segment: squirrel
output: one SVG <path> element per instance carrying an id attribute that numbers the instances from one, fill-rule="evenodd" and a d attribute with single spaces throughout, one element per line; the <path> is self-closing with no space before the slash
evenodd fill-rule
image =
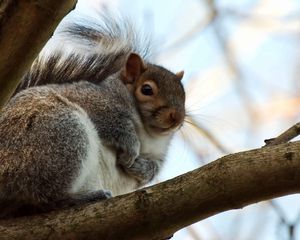
<path id="1" fill-rule="evenodd" d="M 106 46 L 106 53 L 94 51 L 84 55 L 75 52 L 65 53 L 54 51 L 46 56 L 40 55 L 24 77 L 15 94 L 0 113 L 0 209 L 6 208 L 1 217 L 21 215 L 23 210 L 28 215 L 28 208 L 42 211 L 104 199 L 132 191 L 150 182 L 159 172 L 163 164 L 172 136 L 183 123 L 185 115 L 185 92 L 182 84 L 183 72 L 173 73 L 162 67 L 145 61 L 134 46 L 139 44 L 130 41 L 120 44 L 120 38 L 129 34 L 128 27 L 122 28 L 109 18 L 104 27 L 99 25 L 95 28 L 76 24 L 69 26 L 66 31 L 70 39 L 80 37 L 91 43 L 90 46 Z"/>

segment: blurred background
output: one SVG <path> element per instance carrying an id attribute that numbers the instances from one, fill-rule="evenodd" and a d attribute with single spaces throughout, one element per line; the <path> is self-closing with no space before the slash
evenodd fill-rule
<path id="1" fill-rule="evenodd" d="M 175 71 L 185 70 L 184 84 L 187 92 L 187 104 L 188 116 L 187 121 L 172 143 L 167 162 L 161 175 L 154 181 L 162 181 L 195 169 L 226 154 L 264 146 L 264 139 L 274 137 L 300 120 L 300 0 L 292 0 L 169 0 L 79 0 L 75 13 L 95 15 L 107 8 L 129 17 L 147 34 L 153 38 L 153 61 Z M 300 195 L 294 195 L 255 204 L 243 209 L 222 213 L 181 230 L 174 235 L 173 240 L 267 240 L 300 239 Z"/>

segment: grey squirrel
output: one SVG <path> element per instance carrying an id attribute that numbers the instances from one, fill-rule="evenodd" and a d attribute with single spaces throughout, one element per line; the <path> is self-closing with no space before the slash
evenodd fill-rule
<path id="1" fill-rule="evenodd" d="M 107 49 L 115 49 L 110 52 L 94 52 L 84 55 L 72 52 L 67 54 L 56 51 L 45 57 L 41 56 L 36 60 L 17 89 L 16 94 L 0 113 L 0 208 L 6 208 L 2 215 L 12 215 L 27 206 L 41 210 L 82 203 L 130 192 L 152 180 L 159 171 L 164 161 L 167 150 L 174 132 L 182 125 L 185 115 L 185 93 L 181 82 L 183 71 L 175 74 L 162 67 L 144 61 L 132 46 L 137 46 L 132 42 L 126 40 L 128 44 L 115 46 L 120 39 L 120 32 L 127 30 L 115 29 L 91 28 L 74 24 L 67 29 L 68 34 L 75 38 L 79 36 L 96 45 L 106 44 Z M 117 27 L 111 21 L 112 26 Z"/>

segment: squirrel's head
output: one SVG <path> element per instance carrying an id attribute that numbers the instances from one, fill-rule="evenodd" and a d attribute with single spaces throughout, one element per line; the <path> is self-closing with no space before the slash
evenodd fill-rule
<path id="1" fill-rule="evenodd" d="M 148 131 L 148 132 L 160 134 L 168 134 L 172 132 L 182 125 L 185 115 L 185 92 L 181 80 L 183 77 L 184 71 L 175 74 L 159 66 L 151 64 L 145 64 L 139 55 L 131 53 L 128 57 L 123 70 L 122 69 L 121 78 L 137 102 L 138 110 L 141 116 L 144 125 Z"/>

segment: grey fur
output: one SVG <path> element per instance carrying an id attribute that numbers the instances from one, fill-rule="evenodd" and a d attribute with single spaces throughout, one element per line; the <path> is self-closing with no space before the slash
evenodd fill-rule
<path id="1" fill-rule="evenodd" d="M 74 111 L 78 111 L 76 104 L 83 107 L 90 115 L 96 124 L 99 135 L 103 136 L 105 140 L 111 138 L 107 143 L 120 141 L 117 147 L 123 146 L 122 141 L 129 140 L 127 144 L 131 143 L 125 132 L 112 131 L 109 137 L 109 132 L 116 127 L 127 131 L 136 138 L 136 134 L 132 133 L 122 122 L 122 116 L 130 117 L 132 107 L 127 106 L 133 103 L 124 85 L 119 81 L 113 81 L 110 86 L 104 81 L 101 87 L 87 82 L 80 82 L 72 84 L 52 85 L 45 87 L 36 87 L 25 90 L 14 97 L 2 111 L 0 117 L 0 200 L 15 202 L 20 202 L 25 205 L 38 205 L 66 201 L 75 203 L 90 199 L 89 194 L 100 198 L 106 198 L 108 194 L 83 193 L 72 196 L 68 193 L 71 185 L 78 176 L 81 164 L 87 153 L 87 135 L 80 124 L 73 114 Z M 112 88 L 118 87 L 119 97 L 115 98 L 116 91 L 110 92 Z M 115 125 L 112 116 L 119 120 L 119 126 Z M 122 99 L 122 105 L 118 103 L 118 99 Z M 128 111 L 123 113 L 124 105 Z M 107 124 L 101 120 L 103 115 Z M 125 124 L 131 120 L 126 118 Z M 125 95 L 122 95 L 122 88 Z"/>
<path id="2" fill-rule="evenodd" d="M 158 159 L 153 159 L 153 156 L 149 155 L 145 154 L 147 155 L 142 155 L 135 159 L 134 164 L 124 170 L 132 176 L 135 177 L 141 186 L 151 181 L 158 173 L 164 160 Z"/>
<path id="3" fill-rule="evenodd" d="M 92 52 L 85 55 L 77 53 L 72 53 L 66 56 L 61 52 L 57 51 L 47 56 L 39 56 L 17 89 L 16 94 L 6 106 L 0 114 L 0 210 L 6 207 L 8 214 L 19 209 L 15 206 L 34 206 L 42 210 L 82 203 L 88 201 L 110 197 L 110 190 L 113 195 L 125 193 L 145 184 L 152 180 L 158 173 L 163 163 L 174 129 L 162 134 L 155 132 L 153 127 L 164 127 L 164 118 L 168 117 L 168 109 L 174 109 L 184 115 L 185 94 L 179 77 L 162 67 L 149 63 L 145 63 L 146 70 L 140 76 L 141 81 L 149 79 L 157 84 L 158 92 L 156 97 L 160 105 L 151 108 L 138 100 L 136 95 L 138 79 L 132 84 L 135 90 L 131 90 L 122 82 L 122 73 L 128 57 L 133 50 L 137 50 L 134 37 L 127 40 L 127 47 L 122 46 L 111 53 Z M 102 188 L 95 183 L 86 186 L 74 192 L 69 192 L 73 185 L 80 177 L 82 166 L 85 162 L 89 153 L 90 140 L 83 123 L 75 116 L 74 111 L 86 115 L 93 125 L 101 142 L 100 154 L 98 160 L 100 169 L 97 169 L 103 182 Z M 94 28 L 86 26 L 73 25 L 64 33 L 75 38 L 83 37 L 86 44 L 97 45 L 98 42 L 115 45 L 123 30 L 112 22 L 112 26 Z M 114 159 L 103 158 L 108 151 Z M 123 38 L 129 34 L 127 26 L 127 35 L 123 33 Z"/>

